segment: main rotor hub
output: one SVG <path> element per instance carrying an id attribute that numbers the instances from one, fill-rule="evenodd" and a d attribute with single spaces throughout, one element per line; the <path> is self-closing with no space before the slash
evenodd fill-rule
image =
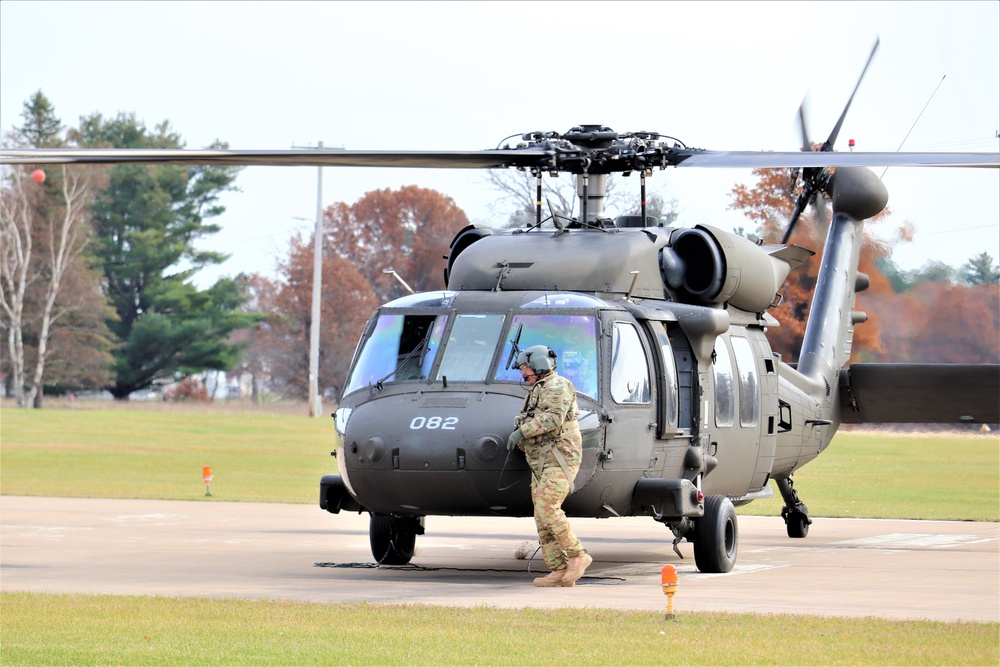
<path id="1" fill-rule="evenodd" d="M 533 165 L 534 170 L 594 175 L 638 171 L 647 172 L 654 168 L 664 169 L 670 166 L 676 166 L 693 153 L 677 141 L 671 146 L 657 140 L 666 137 L 655 132 L 637 132 L 619 133 L 606 126 L 595 124 L 575 126 L 564 134 L 537 131 L 520 135 L 525 142 L 516 148 L 524 150 L 542 149 L 550 153 L 544 159 L 544 164 Z M 527 166 L 522 159 L 514 159 L 508 165 L 523 168 Z"/>
<path id="2" fill-rule="evenodd" d="M 591 150 L 598 149 L 605 149 L 609 148 L 620 138 L 617 132 L 605 126 L 599 125 L 583 125 L 571 128 L 567 133 L 563 135 L 563 139 L 579 147 Z"/>

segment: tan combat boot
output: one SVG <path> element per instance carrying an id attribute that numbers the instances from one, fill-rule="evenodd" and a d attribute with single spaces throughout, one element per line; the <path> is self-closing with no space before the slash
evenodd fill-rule
<path id="1" fill-rule="evenodd" d="M 574 586 L 577 580 L 581 578 L 588 567 L 592 564 L 593 560 L 591 556 L 586 552 L 576 557 L 569 559 L 568 566 L 561 582 L 561 586 Z"/>
<path id="2" fill-rule="evenodd" d="M 556 587 L 563 586 L 563 578 L 567 571 L 566 569 L 552 571 L 544 577 L 535 578 L 533 581 L 533 585 L 537 587 Z"/>

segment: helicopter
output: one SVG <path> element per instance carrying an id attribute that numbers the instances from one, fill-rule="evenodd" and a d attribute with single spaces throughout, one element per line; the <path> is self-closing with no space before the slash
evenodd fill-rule
<path id="1" fill-rule="evenodd" d="M 887 206 L 888 192 L 869 166 L 1000 167 L 1000 155 L 989 153 L 836 153 L 832 149 L 847 109 L 820 151 L 738 152 L 691 148 L 673 137 L 650 131 L 617 132 L 601 124 L 578 125 L 566 132 L 540 131 L 517 134 L 517 144 L 475 151 L 3 149 L 0 164 L 183 164 L 514 169 L 530 172 L 538 183 L 535 222 L 508 230 L 469 225 L 454 236 L 445 258 L 445 289 L 407 295 L 380 306 L 364 326 L 334 417 L 336 473 L 320 479 L 319 507 L 329 513 L 368 512 L 371 555 L 384 566 L 410 564 L 427 516 L 531 517 L 530 471 L 522 454 L 505 450 L 525 393 L 514 359 L 525 348 L 544 344 L 556 353 L 558 371 L 577 387 L 584 460 L 563 510 L 571 517 L 647 516 L 668 528 L 676 554 L 682 541 L 692 542 L 697 570 L 708 573 L 731 572 L 737 560 L 739 536 L 736 507 L 770 495 L 772 480 L 785 503 L 780 513 L 790 538 L 806 538 L 813 520 L 793 483 L 794 474 L 826 449 L 841 423 L 995 423 L 1000 421 L 1000 368 L 991 365 L 848 364 L 854 331 L 868 317 L 855 308 L 856 295 L 867 287 L 869 278 L 858 270 L 863 223 Z M 760 244 L 713 226 L 665 227 L 645 212 L 646 179 L 656 170 L 687 168 L 793 168 L 804 183 L 783 243 Z M 827 204 L 832 212 L 798 364 L 788 364 L 771 349 L 766 332 L 779 324 L 767 311 L 780 303 L 784 279 L 814 252 L 786 241 L 805 206 Z M 640 176 L 640 215 L 607 218 L 604 206 L 609 174 Z M 561 173 L 575 176 L 579 215 L 542 215 L 543 176 Z"/>

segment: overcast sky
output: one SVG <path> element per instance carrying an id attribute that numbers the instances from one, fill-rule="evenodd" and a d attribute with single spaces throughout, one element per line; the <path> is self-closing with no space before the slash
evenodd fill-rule
<path id="1" fill-rule="evenodd" d="M 18 127 L 23 103 L 37 90 L 45 92 L 65 125 L 76 125 L 81 115 L 133 112 L 150 127 L 167 119 L 192 149 L 219 139 L 238 149 L 280 149 L 318 144 L 362 150 L 493 149 L 504 136 L 535 130 L 565 131 L 577 124 L 600 123 L 620 131 L 651 130 L 678 137 L 690 146 L 720 150 L 798 150 L 797 110 L 808 93 L 810 134 L 820 142 L 830 133 L 877 36 L 882 43 L 839 136 L 840 151 L 854 138 L 858 150 L 999 151 L 1000 142 L 1000 2 L 735 2 L 497 2 L 38 2 L 0 1 L 0 129 Z M 894 214 L 883 235 L 909 220 L 917 227 L 916 241 L 896 248 L 895 259 L 904 268 L 916 268 L 935 258 L 957 267 L 981 251 L 1000 258 L 1000 169 L 893 168 L 884 176 Z M 271 274 L 291 234 L 309 230 L 316 213 L 316 168 L 250 167 L 236 181 L 242 192 L 225 195 L 221 232 L 201 246 L 233 255 L 198 281 L 248 270 Z M 355 201 L 370 190 L 415 184 L 451 195 L 474 222 L 489 222 L 495 193 L 477 171 L 325 168 L 322 205 Z M 729 229 L 746 223 L 728 208 L 732 186 L 751 179 L 747 170 L 674 169 L 654 174 L 649 186 L 680 203 L 680 225 L 707 223 Z"/>

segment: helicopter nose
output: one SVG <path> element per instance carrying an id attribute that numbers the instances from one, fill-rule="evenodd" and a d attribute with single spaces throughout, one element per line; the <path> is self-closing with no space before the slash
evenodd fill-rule
<path id="1" fill-rule="evenodd" d="M 412 396 L 389 397 L 358 406 L 354 409 L 344 435 L 345 459 L 342 463 L 352 469 L 444 472 L 461 470 L 480 471 L 496 470 L 504 462 L 505 444 L 520 403 L 507 396 L 492 396 L 482 397 L 477 394 L 474 401 L 451 396 L 448 401 L 436 396 L 434 401 L 414 400 Z"/>

